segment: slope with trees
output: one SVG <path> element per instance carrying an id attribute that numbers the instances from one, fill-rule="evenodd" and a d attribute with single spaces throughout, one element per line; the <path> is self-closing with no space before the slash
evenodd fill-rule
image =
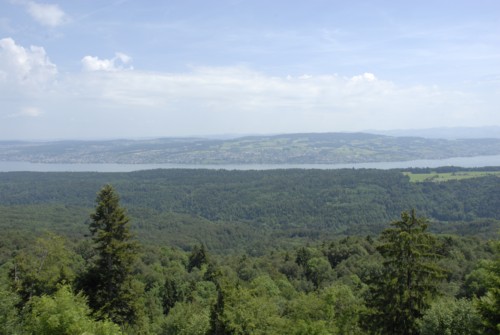
<path id="1" fill-rule="evenodd" d="M 213 254 L 203 243 L 193 245 L 187 252 L 171 246 L 144 243 L 138 249 L 128 227 L 137 223 L 129 220 L 113 187 L 107 185 L 99 192 L 94 211 L 88 224 L 92 236 L 84 240 L 72 241 L 60 236 L 49 235 L 31 243 L 7 250 L 6 257 L 0 266 L 0 306 L 1 334 L 161 334 L 424 334 L 449 333 L 457 327 L 447 321 L 451 319 L 470 333 L 498 333 L 498 243 L 479 239 L 428 233 L 426 223 L 413 211 L 405 213 L 377 236 L 358 236 L 338 238 L 315 244 L 299 244 L 292 248 L 269 247 L 256 257 L 241 250 L 233 254 Z M 98 271 L 95 281 L 89 281 L 89 275 Z M 446 310 L 439 307 L 446 303 Z"/>
<path id="2" fill-rule="evenodd" d="M 30 232 L 40 233 L 47 229 L 72 238 L 79 238 L 88 232 L 84 221 L 94 204 L 95 190 L 107 183 L 112 183 L 121 194 L 122 200 L 135 224 L 132 229 L 140 239 L 159 245 L 166 243 L 187 249 L 202 240 L 211 251 L 234 252 L 240 249 L 260 251 L 266 245 L 286 245 L 331 238 L 340 235 L 378 234 L 387 222 L 397 219 L 402 210 L 413 207 L 433 223 L 430 229 L 435 232 L 488 237 L 499 229 L 500 207 L 498 193 L 500 178 L 495 176 L 435 183 L 413 183 L 398 170 L 286 170 L 264 171 L 185 170 L 158 170 L 124 173 L 0 173 L 0 210 L 3 215 L 0 225 L 4 232 L 22 240 Z"/>

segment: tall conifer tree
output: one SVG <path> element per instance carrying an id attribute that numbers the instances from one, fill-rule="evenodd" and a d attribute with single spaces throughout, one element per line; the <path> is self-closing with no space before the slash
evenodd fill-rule
<path id="1" fill-rule="evenodd" d="M 487 263 L 485 270 L 486 272 L 485 284 L 487 288 L 486 295 L 480 298 L 477 302 L 479 310 L 483 317 L 484 323 L 488 330 L 488 334 L 500 334 L 500 240 L 494 246 L 496 254 L 496 258 L 491 263 Z"/>
<path id="2" fill-rule="evenodd" d="M 385 230 L 381 233 L 380 240 L 382 244 L 377 247 L 384 259 L 384 269 L 381 277 L 376 278 L 372 290 L 372 295 L 369 304 L 372 309 L 371 321 L 369 326 L 373 333 L 380 334 L 390 334 L 407 335 L 418 334 L 417 320 L 427 308 L 431 297 L 437 293 L 437 284 L 443 276 L 443 271 L 434 261 L 437 256 L 435 252 L 437 241 L 433 235 L 427 232 L 427 225 L 424 219 L 416 217 L 414 209 L 409 213 L 405 212 L 401 213 L 401 220 L 391 223 L 392 227 Z"/>
<path id="3" fill-rule="evenodd" d="M 95 212 L 90 216 L 91 220 L 89 227 L 95 245 L 96 257 L 85 279 L 84 289 L 89 298 L 89 304 L 100 317 L 108 317 L 113 321 L 121 325 L 134 323 L 137 316 L 136 304 L 137 296 L 132 283 L 132 268 L 135 261 L 138 245 L 132 239 L 132 235 L 129 228 L 129 219 L 119 202 L 119 197 L 111 185 L 105 185 L 97 195 Z"/>

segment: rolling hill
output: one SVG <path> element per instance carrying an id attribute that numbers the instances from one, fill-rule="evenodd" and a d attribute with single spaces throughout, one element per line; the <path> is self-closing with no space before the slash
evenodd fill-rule
<path id="1" fill-rule="evenodd" d="M 184 138 L 165 138 L 140 140 L 72 141 L 38 142 L 0 141 L 0 161 L 24 161 L 42 163 L 84 163 L 159 164 L 163 163 L 178 164 L 333 164 L 402 161 L 421 159 L 441 159 L 455 157 L 469 157 L 500 154 L 500 139 L 458 139 L 452 140 L 415 137 L 398 137 L 361 133 L 313 133 L 309 134 L 293 134 L 266 136 L 252 136 L 228 139 Z"/>

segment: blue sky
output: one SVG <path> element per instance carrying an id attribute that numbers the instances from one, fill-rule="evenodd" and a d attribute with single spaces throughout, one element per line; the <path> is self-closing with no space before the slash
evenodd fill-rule
<path id="1" fill-rule="evenodd" d="M 111 1 L 81 0 L 46 2 L 23 0 L 0 0 L 0 139 L 129 138 L 167 136 L 195 136 L 223 134 L 255 134 L 403 129 L 440 127 L 500 125 L 500 2 L 495 0 L 457 1 L 279 1 Z"/>

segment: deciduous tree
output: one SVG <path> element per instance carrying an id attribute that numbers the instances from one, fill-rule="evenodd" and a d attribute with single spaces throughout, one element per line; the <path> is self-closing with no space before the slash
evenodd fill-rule
<path id="1" fill-rule="evenodd" d="M 67 285 L 63 285 L 55 292 L 53 296 L 44 295 L 40 297 L 34 297 L 30 302 L 30 314 L 27 315 L 26 322 L 26 328 L 30 334 L 49 335 L 84 334 L 107 335 L 120 335 L 121 332 L 118 326 L 107 320 L 101 321 L 95 321 L 90 316 L 90 310 L 86 303 L 85 297 L 80 294 L 75 295 Z"/>
<path id="2" fill-rule="evenodd" d="M 70 283 L 75 279 L 78 268 L 82 263 L 82 259 L 69 248 L 67 246 L 64 238 L 54 234 L 48 234 L 39 238 L 30 246 L 20 251 L 15 258 L 10 273 L 10 275 L 14 288 L 19 295 L 21 299 L 18 305 L 20 308 L 34 296 L 39 296 L 43 294 L 53 294 L 57 289 L 57 285 L 65 282 Z"/>

